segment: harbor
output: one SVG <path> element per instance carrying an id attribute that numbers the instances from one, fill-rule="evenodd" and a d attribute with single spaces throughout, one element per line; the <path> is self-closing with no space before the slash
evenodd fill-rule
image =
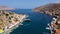
<path id="1" fill-rule="evenodd" d="M 51 34 L 60 34 L 60 30 L 59 26 L 60 22 L 59 21 L 58 23 L 56 18 L 53 18 L 52 22 L 47 26 L 49 26 L 48 30 L 50 30 Z"/>
<path id="2" fill-rule="evenodd" d="M 48 28 L 47 26 L 46 29 L 50 30 L 50 34 L 60 34 L 60 3 L 49 3 L 51 4 L 47 4 L 45 5 L 34 9 L 36 13 L 37 12 L 40 12 L 41 14 L 41 12 L 47 15 L 52 17 L 51 23 L 48 24 Z"/>

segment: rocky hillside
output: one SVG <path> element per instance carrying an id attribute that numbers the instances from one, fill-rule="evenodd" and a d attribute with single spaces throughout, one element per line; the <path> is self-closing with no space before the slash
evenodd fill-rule
<path id="1" fill-rule="evenodd" d="M 14 13 L 10 12 L 2 11 L 0 11 L 0 29 L 6 28 L 4 27 L 10 24 L 7 23 L 11 22 L 12 19 L 10 19 L 14 17 Z"/>
<path id="2" fill-rule="evenodd" d="M 35 12 L 46 13 L 44 14 L 55 15 L 60 16 L 60 3 L 49 3 L 51 4 L 47 4 L 43 6 L 38 7 L 33 9 Z"/>
<path id="3" fill-rule="evenodd" d="M 14 8 L 12 8 L 5 6 L 0 6 L 0 10 L 14 10 Z"/>

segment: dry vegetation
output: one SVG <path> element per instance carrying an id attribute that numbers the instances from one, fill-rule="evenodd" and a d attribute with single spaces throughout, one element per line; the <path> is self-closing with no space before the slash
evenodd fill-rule
<path id="1" fill-rule="evenodd" d="M 13 16 L 14 18 L 14 13 L 10 12 L 2 11 L 0 11 L 0 29 L 4 29 L 7 25 L 8 27 L 10 22 L 11 24 L 12 20 Z"/>

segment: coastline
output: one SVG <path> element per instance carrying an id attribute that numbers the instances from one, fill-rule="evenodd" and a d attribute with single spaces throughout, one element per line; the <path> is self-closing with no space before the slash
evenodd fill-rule
<path id="1" fill-rule="evenodd" d="M 6 30 L 8 31 L 4 30 L 6 31 L 1 34 L 10 34 L 10 32 L 11 32 L 18 27 L 19 27 L 19 24 L 20 26 L 26 17 L 27 19 L 27 15 L 24 15 L 22 19 L 21 20 L 20 18 L 21 22 L 18 22 L 14 25 L 8 29 Z"/>

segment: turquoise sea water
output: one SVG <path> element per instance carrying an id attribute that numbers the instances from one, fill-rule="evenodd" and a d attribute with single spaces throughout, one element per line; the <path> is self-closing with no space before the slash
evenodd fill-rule
<path id="1" fill-rule="evenodd" d="M 47 24 L 51 22 L 52 17 L 48 16 L 47 15 L 35 12 L 34 12 L 30 9 L 15 9 L 17 10 L 12 10 L 12 12 L 15 12 L 19 14 L 26 14 L 30 16 L 27 18 L 31 19 L 31 22 L 23 22 L 24 25 L 21 25 L 17 28 L 13 30 L 10 34 L 42 34 L 42 32 L 48 32 L 50 31 L 45 29 L 45 27 L 47 27 Z"/>

